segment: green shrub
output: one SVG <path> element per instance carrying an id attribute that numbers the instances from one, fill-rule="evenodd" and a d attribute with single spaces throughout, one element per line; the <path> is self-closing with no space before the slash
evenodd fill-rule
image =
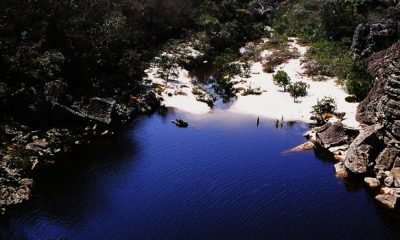
<path id="1" fill-rule="evenodd" d="M 284 92 L 286 92 L 287 85 L 288 86 L 291 82 L 291 80 L 287 73 L 284 71 L 280 70 L 274 75 L 273 76 L 273 80 L 274 84 L 278 85 L 279 87 L 283 87 Z"/>
<path id="2" fill-rule="evenodd" d="M 298 97 L 302 97 L 307 96 L 308 93 L 307 90 L 309 87 L 309 86 L 307 83 L 301 81 L 293 83 L 288 86 L 288 91 L 293 98 L 295 103 Z"/>

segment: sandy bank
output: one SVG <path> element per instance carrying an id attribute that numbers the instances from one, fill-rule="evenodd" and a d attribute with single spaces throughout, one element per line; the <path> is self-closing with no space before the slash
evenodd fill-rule
<path id="1" fill-rule="evenodd" d="M 325 96 L 330 96 L 334 98 L 337 104 L 338 111 L 347 113 L 343 122 L 347 126 L 356 128 L 360 125 L 355 119 L 356 110 L 358 103 L 349 103 L 344 100 L 348 95 L 344 89 L 336 84 L 334 77 L 322 82 L 313 81 L 310 77 L 305 76 L 303 67 L 301 61 L 307 51 L 307 47 L 299 45 L 296 39 L 292 38 L 289 43 L 290 48 L 297 50 L 299 53 L 299 57 L 290 60 L 276 68 L 276 70 L 283 70 L 287 72 L 293 82 L 302 81 L 309 84 L 308 96 L 300 98 L 295 104 L 289 93 L 283 92 L 281 88 L 273 84 L 273 74 L 263 72 L 261 62 L 252 63 L 251 74 L 250 78 L 242 78 L 238 77 L 232 80 L 240 82 L 234 86 L 237 87 L 248 88 L 249 86 L 265 91 L 260 95 L 250 95 L 246 96 L 238 95 L 236 100 L 231 103 L 228 108 L 222 107 L 227 111 L 253 115 L 273 119 L 281 119 L 282 117 L 287 121 L 299 121 L 310 122 L 311 112 L 312 106 L 320 99 Z M 211 110 L 206 103 L 197 101 L 195 96 L 192 92 L 194 86 L 188 72 L 183 69 L 179 69 L 179 77 L 175 81 L 168 83 L 165 90 L 162 94 L 165 106 L 172 107 L 195 114 L 204 114 Z M 150 68 L 146 72 L 151 80 L 155 83 L 163 84 L 166 83 L 155 75 L 157 68 Z M 270 51 L 262 51 L 261 56 L 269 55 Z M 215 108 L 222 108 L 218 103 Z"/>

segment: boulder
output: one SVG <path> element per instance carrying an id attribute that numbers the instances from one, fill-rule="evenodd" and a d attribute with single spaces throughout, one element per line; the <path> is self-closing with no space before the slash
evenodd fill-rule
<path id="1" fill-rule="evenodd" d="M 111 124 L 112 120 L 112 116 L 115 109 L 116 102 L 113 100 L 101 98 L 90 98 L 90 103 L 86 110 L 85 115 L 90 119 L 107 125 Z"/>
<path id="2" fill-rule="evenodd" d="M 390 174 L 393 178 L 393 183 L 394 187 L 400 187 L 400 168 L 393 168 L 390 172 Z"/>
<path id="3" fill-rule="evenodd" d="M 393 180 L 394 182 L 393 176 L 389 176 L 391 175 L 387 176 L 384 180 L 384 182 L 385 186 L 390 187 L 393 185 Z"/>
<path id="4" fill-rule="evenodd" d="M 375 162 L 376 162 L 376 164 L 375 168 L 379 169 L 388 170 L 392 167 L 398 155 L 399 157 L 400 153 L 400 150 L 394 147 L 387 147 L 379 154 Z"/>
<path id="5" fill-rule="evenodd" d="M 347 142 L 347 137 L 344 130 L 343 125 L 339 120 L 338 122 L 332 123 L 328 123 L 323 126 L 317 131 L 316 135 L 316 139 L 317 141 L 322 147 L 327 148 L 334 146 L 336 146 L 341 145 Z"/>
<path id="6" fill-rule="evenodd" d="M 353 39 L 352 45 L 351 47 L 353 58 L 362 58 L 370 56 L 373 53 L 384 49 L 390 46 L 397 38 L 397 22 L 391 19 L 387 19 L 379 22 L 369 23 L 364 23 L 357 26 Z"/>
<path id="7" fill-rule="evenodd" d="M 387 187 L 383 187 L 382 189 L 381 187 L 380 193 L 384 195 L 386 195 L 391 194 L 392 190 L 391 188 Z"/>
<path id="8" fill-rule="evenodd" d="M 78 111 L 74 110 L 73 109 L 63 105 L 56 102 L 53 102 L 51 107 L 50 114 L 53 121 L 57 126 L 71 126 L 75 124 L 79 125 L 84 123 L 88 121 L 85 115 Z"/>
<path id="9" fill-rule="evenodd" d="M 294 152 L 301 151 L 307 151 L 315 149 L 315 144 L 313 142 L 309 141 L 307 142 L 306 142 L 292 149 L 291 151 L 296 151 Z"/>
<path id="10" fill-rule="evenodd" d="M 364 182 L 371 188 L 375 188 L 379 187 L 380 183 L 380 182 L 377 178 L 367 177 L 365 179 L 364 177 Z"/>
<path id="11" fill-rule="evenodd" d="M 387 195 L 381 194 L 380 194 L 376 196 L 375 199 L 385 206 L 390 209 L 394 209 L 396 205 L 397 199 L 396 197 L 390 194 L 385 194 Z"/>
<path id="12" fill-rule="evenodd" d="M 378 132 L 382 127 L 381 125 L 377 124 L 368 127 L 360 133 L 357 137 L 351 144 L 348 150 L 345 160 L 345 165 L 347 169 L 354 173 L 361 174 L 366 173 L 368 168 L 372 162 L 374 162 L 377 156 L 381 151 L 382 145 L 378 136 Z"/>
<path id="13" fill-rule="evenodd" d="M 348 173 L 346 168 L 343 162 L 339 162 L 334 165 L 335 171 L 336 176 L 341 177 L 348 177 Z"/>

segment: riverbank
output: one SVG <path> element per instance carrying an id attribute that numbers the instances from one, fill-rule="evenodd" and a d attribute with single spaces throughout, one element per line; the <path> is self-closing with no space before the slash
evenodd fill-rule
<path id="1" fill-rule="evenodd" d="M 336 102 L 338 112 L 346 113 L 342 122 L 347 127 L 358 129 L 359 125 L 355 117 L 358 103 L 350 103 L 345 100 L 348 95 L 343 87 L 337 84 L 336 78 L 327 78 L 321 81 L 315 81 L 311 77 L 306 75 L 304 60 L 308 47 L 300 44 L 296 38 L 289 38 L 288 44 L 291 51 L 297 52 L 296 56 L 277 66 L 274 72 L 281 70 L 286 71 L 293 82 L 303 81 L 310 85 L 307 96 L 301 98 L 295 103 L 288 93 L 284 91 L 273 83 L 273 77 L 274 73 L 267 73 L 263 71 L 263 64 L 265 60 L 272 53 L 274 49 L 263 51 L 260 54 L 258 61 L 251 62 L 250 75 L 246 78 L 237 76 L 231 80 L 235 89 L 257 89 L 260 95 L 245 95 L 240 93 L 236 94 L 236 98 L 231 100 L 228 104 L 218 104 L 222 101 L 217 101 L 215 108 L 220 108 L 237 113 L 248 114 L 268 118 L 273 120 L 282 118 L 287 121 L 292 121 L 313 122 L 310 120 L 312 107 L 320 99 L 326 96 L 331 96 Z M 157 67 L 147 69 L 148 77 L 154 84 L 161 85 L 165 85 L 165 88 L 159 90 L 159 94 L 163 97 L 165 106 L 174 108 L 195 114 L 204 114 L 212 110 L 206 103 L 199 101 L 197 96 L 193 93 L 196 86 L 193 82 L 189 72 L 181 68 L 178 69 L 179 74 L 174 80 L 167 83 L 156 75 Z M 212 92 L 213 92 L 210 85 L 202 86 Z M 262 43 L 268 42 L 268 39 L 263 39 Z"/>

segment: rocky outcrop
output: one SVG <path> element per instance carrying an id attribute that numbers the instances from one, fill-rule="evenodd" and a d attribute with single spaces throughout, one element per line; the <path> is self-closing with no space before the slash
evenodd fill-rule
<path id="1" fill-rule="evenodd" d="M 114 112 L 116 103 L 115 100 L 100 98 L 90 98 L 90 103 L 87 108 L 85 112 L 86 117 L 90 119 L 107 125 L 111 124 L 113 112 Z"/>
<path id="2" fill-rule="evenodd" d="M 335 146 L 342 145 L 347 142 L 348 138 L 346 134 L 345 133 L 344 128 L 342 122 L 338 121 L 339 122 L 330 123 L 330 122 L 321 127 L 317 132 L 316 135 L 317 142 L 323 147 L 326 148 L 334 147 Z"/>
<path id="3" fill-rule="evenodd" d="M 379 132 L 382 128 L 382 126 L 378 124 L 368 127 L 363 131 L 358 136 L 351 144 L 348 150 L 345 160 L 345 165 L 347 169 L 354 173 L 361 174 L 367 173 L 368 168 L 371 167 L 373 162 L 379 154 L 382 149 L 382 143 L 380 139 L 380 132 Z"/>
<path id="4" fill-rule="evenodd" d="M 359 104 L 357 112 L 357 120 L 366 124 L 373 124 L 378 122 L 382 118 L 383 106 L 385 105 L 385 101 L 389 101 L 389 105 L 396 107 L 397 102 L 396 97 L 391 97 L 385 92 L 391 89 L 395 89 L 391 92 L 396 92 L 395 88 L 398 88 L 397 82 L 399 78 L 400 48 L 400 41 L 391 46 L 389 49 L 373 54 L 369 59 L 368 69 L 371 74 L 376 77 L 374 86 L 365 99 Z M 385 99 L 390 97 L 390 101 Z"/>
<path id="5" fill-rule="evenodd" d="M 353 58 L 362 58 L 367 57 L 373 53 L 387 48 L 389 46 L 397 39 L 398 34 L 398 30 L 397 21 L 391 19 L 387 19 L 379 22 L 360 24 L 356 29 L 351 48 L 353 54 Z"/>
<path id="6" fill-rule="evenodd" d="M 388 19 L 378 22 L 363 24 L 359 25 L 354 36 L 352 50 L 354 58 L 365 58 L 368 62 L 368 70 L 375 78 L 374 86 L 366 98 L 358 105 L 357 120 L 369 126 L 364 129 L 351 145 L 346 156 L 345 163 L 346 168 L 353 173 L 370 175 L 370 177 L 365 178 L 367 183 L 374 186 L 378 185 L 384 186 L 381 190 L 381 194 L 376 196 L 376 200 L 380 202 L 388 208 L 395 208 L 397 200 L 400 196 L 400 88 L 400 49 L 399 32 L 400 6 L 398 2 L 394 1 L 379 1 L 387 7 L 390 19 Z"/>

